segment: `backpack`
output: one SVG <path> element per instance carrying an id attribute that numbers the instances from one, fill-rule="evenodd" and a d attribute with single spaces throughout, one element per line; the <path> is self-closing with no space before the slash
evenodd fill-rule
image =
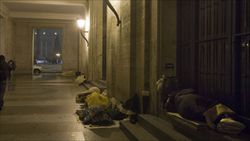
<path id="1" fill-rule="evenodd" d="M 11 60 L 9 62 L 8 60 L 8 65 L 10 69 L 11 70 L 15 70 L 16 68 L 16 66 L 15 61 Z"/>

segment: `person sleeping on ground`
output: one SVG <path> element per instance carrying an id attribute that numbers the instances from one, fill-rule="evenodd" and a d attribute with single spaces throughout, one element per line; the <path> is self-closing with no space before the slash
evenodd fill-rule
<path id="1" fill-rule="evenodd" d="M 206 122 L 209 127 L 223 133 L 234 134 L 239 134 L 245 127 L 246 126 L 238 121 L 237 120 L 237 115 L 233 110 L 219 102 L 196 94 L 196 92 L 192 89 L 184 89 L 179 91 L 175 91 L 169 94 L 164 104 L 163 104 L 165 109 L 170 112 L 176 112 L 182 116 L 184 118 L 191 120 L 198 121 L 202 121 Z"/>

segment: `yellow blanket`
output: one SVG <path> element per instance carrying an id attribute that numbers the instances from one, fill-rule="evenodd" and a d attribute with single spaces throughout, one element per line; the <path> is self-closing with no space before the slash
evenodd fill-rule
<path id="1" fill-rule="evenodd" d="M 91 94 L 87 96 L 86 101 L 86 102 L 89 107 L 102 106 L 106 108 L 109 106 L 110 102 L 109 103 L 109 99 L 108 97 L 96 92 L 95 92 L 91 93 Z"/>
<path id="2" fill-rule="evenodd" d="M 216 126 L 214 122 L 218 119 L 217 118 L 223 114 L 232 115 L 236 113 L 228 107 L 222 104 L 218 104 L 209 109 L 205 112 L 203 114 L 205 117 L 207 123 L 209 127 L 223 133 L 234 134 L 239 134 L 245 127 L 245 125 L 229 117 L 225 117 L 221 119 L 217 125 Z"/>
<path id="3" fill-rule="evenodd" d="M 214 123 L 217 118 L 221 115 L 224 114 L 235 114 L 235 112 L 231 110 L 231 109 L 226 106 L 222 104 L 218 104 L 209 109 L 205 112 L 203 114 L 207 122 L 208 126 L 214 129 L 216 128 L 216 125 Z"/>

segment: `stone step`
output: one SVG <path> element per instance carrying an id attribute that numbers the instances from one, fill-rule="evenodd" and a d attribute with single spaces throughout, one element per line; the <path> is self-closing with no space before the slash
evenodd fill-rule
<path id="1" fill-rule="evenodd" d="M 171 113 L 166 113 L 162 115 L 160 115 L 161 118 L 166 120 L 167 121 L 171 122 L 171 123 L 177 131 L 190 138 L 193 140 L 200 141 L 246 141 L 250 139 L 249 135 L 243 135 L 245 134 L 231 136 L 231 135 L 220 133 L 217 132 L 207 127 L 201 123 L 200 123 L 193 121 L 188 120 L 175 115 Z"/>
<path id="2" fill-rule="evenodd" d="M 128 121 L 121 121 L 120 123 L 120 127 L 121 129 L 127 136 L 131 141 L 159 141 L 159 140 L 147 131 L 139 124 L 133 124 Z"/>
<path id="3" fill-rule="evenodd" d="M 169 122 L 160 118 L 156 117 L 157 116 L 147 115 L 139 115 L 139 124 L 149 132 L 154 135 L 154 136 L 160 140 L 177 141 L 189 141 L 193 140 L 185 136 L 176 130 L 173 125 Z"/>
<path id="4" fill-rule="evenodd" d="M 218 137 L 214 136 L 214 138 L 212 132 L 205 128 L 199 128 L 199 125 L 194 123 L 189 120 L 176 116 L 171 113 L 166 113 L 163 115 L 161 115 L 162 118 L 168 121 L 170 121 L 176 130 L 181 133 L 184 134 L 190 138 L 194 139 L 193 140 L 201 141 L 205 140 L 203 141 L 223 140 L 223 141 L 226 139 L 221 139 L 221 137 L 217 136 Z"/>

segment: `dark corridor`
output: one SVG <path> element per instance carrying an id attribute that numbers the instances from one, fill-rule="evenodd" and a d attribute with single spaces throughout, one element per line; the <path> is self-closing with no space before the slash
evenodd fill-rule
<path id="1" fill-rule="evenodd" d="M 249 85 L 250 77 L 250 51 L 249 47 L 250 39 L 250 0 L 194 0 L 190 1 L 180 0 L 178 2 L 177 15 L 178 13 L 177 22 L 177 38 L 178 42 L 177 47 L 177 74 L 182 88 L 192 87 L 198 90 L 199 94 L 221 101 L 236 110 L 239 114 L 249 118 L 250 116 L 250 110 L 247 108 L 250 107 Z"/>

